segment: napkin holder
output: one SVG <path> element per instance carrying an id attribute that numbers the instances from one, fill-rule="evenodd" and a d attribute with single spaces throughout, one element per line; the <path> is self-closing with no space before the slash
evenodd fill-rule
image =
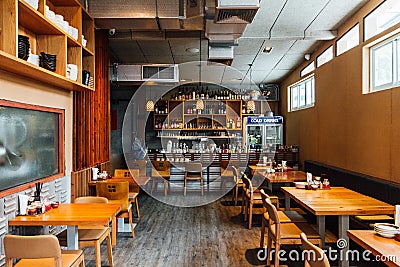
<path id="1" fill-rule="evenodd" d="M 307 177 L 307 181 L 309 184 L 313 183 L 312 173 L 307 172 L 306 177 Z"/>

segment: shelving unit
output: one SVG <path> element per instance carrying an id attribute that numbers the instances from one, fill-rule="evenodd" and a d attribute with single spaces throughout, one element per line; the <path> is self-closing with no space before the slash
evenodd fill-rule
<path id="1" fill-rule="evenodd" d="M 235 130 L 242 131 L 242 112 L 241 108 L 242 104 L 242 100 L 208 100 L 204 99 L 204 108 L 200 113 L 195 110 L 196 100 L 189 100 L 185 101 L 181 100 L 174 100 L 164 101 L 167 105 L 161 105 L 162 110 L 154 112 L 154 130 L 178 130 L 201 131 L 216 131 Z M 166 107 L 169 112 L 164 112 Z"/>
<path id="2" fill-rule="evenodd" d="M 39 0 L 38 11 L 23 0 L 3 0 L 0 6 L 0 12 L 2 16 L 0 20 L 0 26 L 2 30 L 0 37 L 0 69 L 11 72 L 23 77 L 33 79 L 67 90 L 94 90 L 95 86 L 91 87 L 82 84 L 82 71 L 85 70 L 89 71 L 94 80 L 95 71 L 94 38 L 94 21 L 77 0 Z M 18 34 L 24 35 L 29 37 L 31 53 L 39 55 L 42 52 L 56 55 L 56 68 L 55 72 L 50 71 L 30 63 L 17 57 L 18 51 Z M 45 7 L 47 4 L 54 12 L 63 16 L 65 21 L 78 30 L 78 40 L 75 39 L 45 16 Z M 76 81 L 66 78 L 67 72 L 67 64 L 74 64 L 78 66 L 78 76 Z M 82 33 L 87 41 L 86 48 L 82 44 Z"/>

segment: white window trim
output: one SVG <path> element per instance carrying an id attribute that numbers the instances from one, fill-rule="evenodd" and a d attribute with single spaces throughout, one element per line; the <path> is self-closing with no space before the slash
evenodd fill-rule
<path id="1" fill-rule="evenodd" d="M 288 93 L 288 98 L 287 96 L 288 104 L 288 112 L 293 112 L 310 108 L 315 106 L 315 79 L 314 74 L 312 74 L 292 84 L 287 87 Z M 314 79 L 314 82 L 312 83 L 314 86 L 312 93 L 312 103 L 307 105 L 307 104 L 306 104 L 303 106 L 295 108 L 292 108 L 292 92 L 291 88 L 295 86 L 297 86 L 301 83 L 303 83 L 305 84 L 307 80 L 312 80 L 310 79 Z M 298 94 L 298 97 L 300 97 L 300 94 Z M 307 103 L 307 100 L 304 102 Z"/>
<path id="2" fill-rule="evenodd" d="M 325 64 L 333 60 L 334 56 L 333 45 L 330 45 L 329 47 L 325 49 L 322 53 L 317 56 L 316 61 L 316 66 L 317 68 L 320 67 Z M 325 54 L 329 52 L 330 49 L 332 54 L 331 56 L 333 56 L 328 60 L 322 62 L 322 63 L 320 62 L 322 57 L 326 56 L 327 55 Z"/>
<path id="3" fill-rule="evenodd" d="M 337 57 L 351 50 L 360 45 L 360 27 L 359 22 L 352 27 L 338 39 L 335 43 L 336 52 L 336 57 Z M 356 28 L 357 26 L 358 32 L 358 44 L 350 48 L 348 48 L 340 53 L 338 51 L 338 44 L 342 38 L 343 38 L 353 30 Z"/>
<path id="4" fill-rule="evenodd" d="M 400 33 L 387 39 L 371 47 L 369 52 L 370 62 L 371 62 L 369 71 L 370 79 L 370 88 L 369 93 L 377 92 L 378 91 L 390 89 L 396 87 L 400 86 L 400 80 L 398 80 L 398 74 L 399 70 L 397 65 L 397 61 L 400 61 L 400 51 L 397 51 L 397 43 L 395 42 L 400 42 Z M 374 51 L 390 43 L 392 43 L 392 65 L 393 73 L 392 82 L 384 84 L 379 86 L 375 86 L 375 56 Z"/>

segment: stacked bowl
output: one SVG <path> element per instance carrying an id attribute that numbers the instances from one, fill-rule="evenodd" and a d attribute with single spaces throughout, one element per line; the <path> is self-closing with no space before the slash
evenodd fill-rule
<path id="1" fill-rule="evenodd" d="M 78 76 L 78 66 L 74 64 L 67 64 L 67 73 L 66 77 L 74 81 L 76 81 Z"/>
<path id="2" fill-rule="evenodd" d="M 30 48 L 29 37 L 22 35 L 18 35 L 18 58 L 20 58 L 24 60 L 28 60 Z"/>
<path id="3" fill-rule="evenodd" d="M 378 234 L 384 237 L 389 238 L 393 238 L 396 234 L 400 233 L 400 227 L 394 224 L 386 223 L 376 223 L 374 226 L 374 231 Z"/>
<path id="4" fill-rule="evenodd" d="M 39 63 L 40 67 L 42 67 L 51 71 L 55 71 L 56 69 L 56 55 L 47 54 L 43 52 L 40 52 L 41 56 L 39 58 Z"/>

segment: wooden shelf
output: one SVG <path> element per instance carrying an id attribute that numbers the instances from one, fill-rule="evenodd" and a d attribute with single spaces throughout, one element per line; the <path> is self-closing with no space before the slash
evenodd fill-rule
<path id="1" fill-rule="evenodd" d="M 156 136 L 159 138 L 164 138 L 179 139 L 183 139 L 187 140 L 196 139 L 206 138 L 211 139 L 223 139 L 236 138 L 238 139 L 243 137 L 233 136 Z"/>
<path id="2" fill-rule="evenodd" d="M 18 1 L 18 7 L 19 25 L 29 29 L 33 32 L 37 34 L 46 35 L 64 35 L 65 33 L 58 27 L 45 18 L 41 13 L 34 9 L 27 3 L 21 0 L 22 1 Z"/>
<path id="3" fill-rule="evenodd" d="M 0 51 L 0 69 L 28 78 L 32 79 L 54 86 L 67 90 L 75 91 L 94 90 L 94 89 L 79 83 L 71 80 L 63 76 L 45 69 L 32 64 L 25 61 L 2 51 Z"/>
<path id="4" fill-rule="evenodd" d="M 94 52 L 89 50 L 88 48 L 82 46 L 83 51 L 83 55 L 86 56 L 94 56 Z"/>

